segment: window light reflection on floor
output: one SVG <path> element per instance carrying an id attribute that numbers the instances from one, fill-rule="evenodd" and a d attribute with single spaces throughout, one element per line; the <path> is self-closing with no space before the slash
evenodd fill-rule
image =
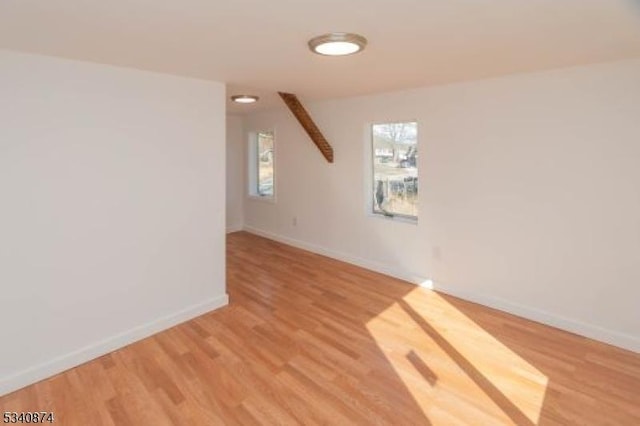
<path id="1" fill-rule="evenodd" d="M 384 342 L 380 348 L 419 406 L 434 421 L 438 415 L 447 416 L 451 413 L 475 413 L 474 418 L 457 420 L 486 424 L 498 421 L 523 425 L 537 424 L 544 402 L 548 380 L 546 376 L 449 303 L 438 293 L 420 288 L 416 288 L 367 323 L 367 329 L 378 342 Z M 398 330 L 390 330 L 390 322 L 399 324 Z M 465 405 L 465 410 L 455 410 L 462 401 Z"/>

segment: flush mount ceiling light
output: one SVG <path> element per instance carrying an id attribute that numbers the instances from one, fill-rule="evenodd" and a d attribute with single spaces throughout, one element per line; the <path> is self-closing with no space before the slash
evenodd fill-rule
<path id="1" fill-rule="evenodd" d="M 365 47 L 367 43 L 366 38 L 360 35 L 351 33 L 335 32 L 315 37 L 308 42 L 309 48 L 315 53 L 330 56 L 340 56 L 353 54 L 362 51 Z"/>
<path id="2" fill-rule="evenodd" d="M 233 95 L 235 96 L 231 96 L 231 100 L 238 103 L 247 104 L 258 102 L 259 98 L 258 96 L 250 95 Z"/>

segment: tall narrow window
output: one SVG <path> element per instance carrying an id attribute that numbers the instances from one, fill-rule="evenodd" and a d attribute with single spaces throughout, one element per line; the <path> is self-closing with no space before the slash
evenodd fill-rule
<path id="1" fill-rule="evenodd" d="M 418 165 L 417 122 L 399 122 L 397 123 L 385 123 L 372 125 L 372 146 L 373 180 L 372 184 L 373 204 L 373 213 L 384 215 L 390 217 L 401 217 L 413 219 L 418 219 Z"/>
<path id="2" fill-rule="evenodd" d="M 256 151 L 257 169 L 257 177 L 256 181 L 257 186 L 255 190 L 257 195 L 265 197 L 273 197 L 274 193 L 274 132 L 258 132 L 257 135 Z"/>

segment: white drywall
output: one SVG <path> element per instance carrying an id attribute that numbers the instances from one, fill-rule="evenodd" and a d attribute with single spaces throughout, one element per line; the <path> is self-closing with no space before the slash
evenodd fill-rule
<path id="1" fill-rule="evenodd" d="M 100 65 L 0 51 L 0 394 L 16 389 L 204 312 L 226 304 L 224 247 L 225 159 L 225 89 L 223 84 Z"/>
<path id="2" fill-rule="evenodd" d="M 234 232 L 242 229 L 244 220 L 243 217 L 243 201 L 245 194 L 245 171 L 244 148 L 243 121 L 241 116 L 228 115 L 226 119 L 227 166 L 226 175 L 226 226 L 227 232 Z"/>
<path id="3" fill-rule="evenodd" d="M 416 281 L 433 279 L 435 288 L 631 349 L 640 349 L 640 60 L 631 60 L 400 92 L 307 104 L 309 112 L 335 150 L 335 164 L 328 164 L 292 116 L 285 108 L 247 116 L 246 131 L 276 128 L 278 192 L 276 205 L 249 199 L 245 203 L 245 226 L 250 230 Z M 419 121 L 420 218 L 417 225 L 371 216 L 366 213 L 367 130 L 369 123 L 415 119 Z"/>

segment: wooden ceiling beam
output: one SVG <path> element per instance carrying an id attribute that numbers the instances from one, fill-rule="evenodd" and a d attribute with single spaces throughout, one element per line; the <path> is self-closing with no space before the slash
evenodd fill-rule
<path id="1" fill-rule="evenodd" d="M 333 149 L 316 125 L 295 94 L 286 93 L 282 92 L 278 92 L 280 96 L 314 143 L 329 163 L 333 163 L 334 159 Z"/>

